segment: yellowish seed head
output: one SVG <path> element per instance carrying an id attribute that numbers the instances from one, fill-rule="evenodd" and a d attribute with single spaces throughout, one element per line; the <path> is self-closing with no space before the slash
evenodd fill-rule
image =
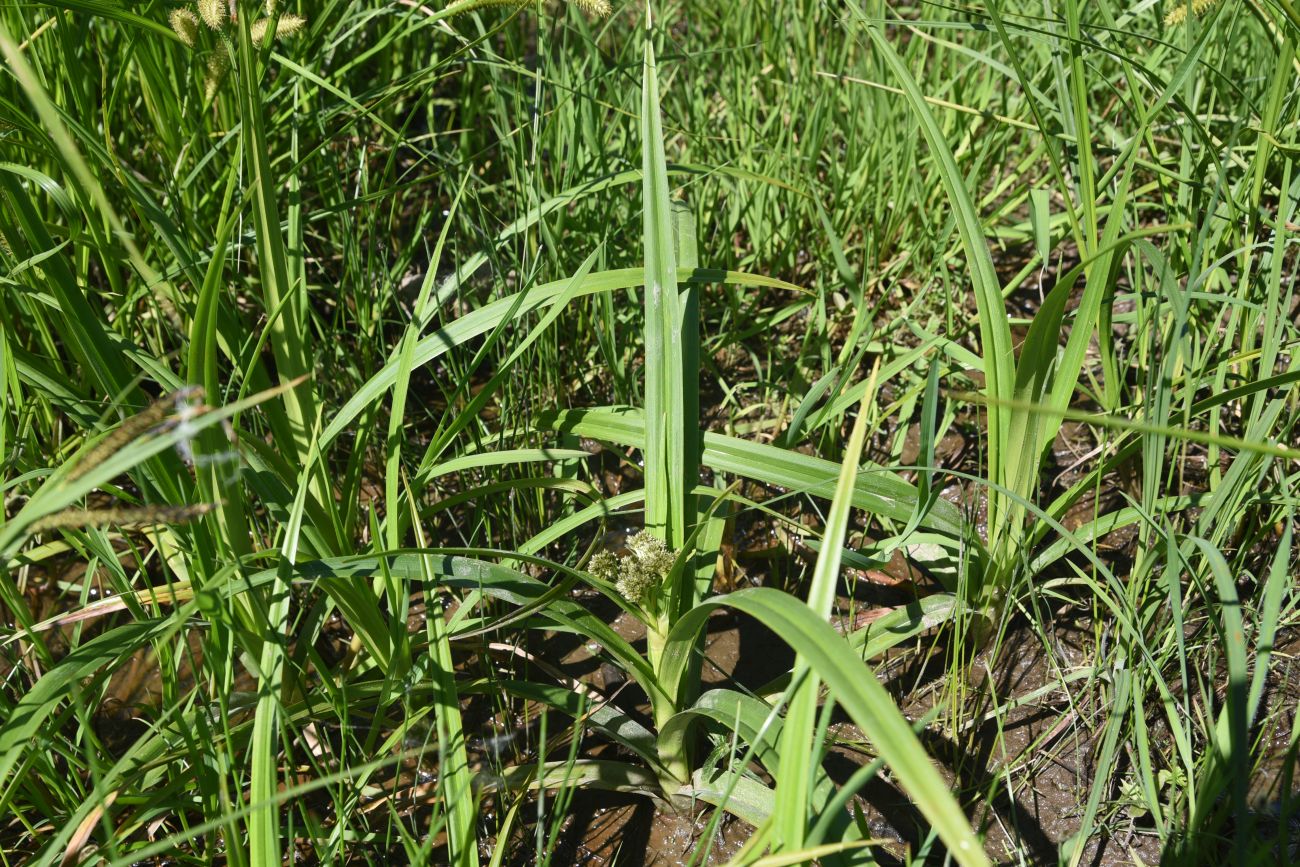
<path id="1" fill-rule="evenodd" d="M 302 30 L 306 23 L 306 19 L 300 16 L 293 14 L 285 14 L 280 17 L 276 24 L 276 38 L 288 38 L 293 36 Z"/>
<path id="2" fill-rule="evenodd" d="M 457 15 L 491 7 L 501 7 L 518 8 L 529 4 L 530 0 L 454 0 L 444 8 L 451 15 Z"/>
<path id="3" fill-rule="evenodd" d="M 294 36 L 302 29 L 306 22 L 304 18 L 291 14 L 285 14 L 276 23 L 275 38 L 286 38 Z M 257 43 L 262 42 L 270 25 L 270 19 L 262 19 L 253 23 L 250 28 L 250 38 Z"/>
<path id="4" fill-rule="evenodd" d="M 170 13 L 169 18 L 170 25 L 181 41 L 191 48 L 195 45 L 197 37 L 199 21 L 193 12 L 188 9 L 176 9 Z"/>
<path id="5" fill-rule="evenodd" d="M 212 101 L 219 87 L 230 67 L 230 58 L 223 43 L 209 58 L 205 83 L 205 100 Z"/>
<path id="6" fill-rule="evenodd" d="M 306 24 L 306 19 L 300 16 L 290 14 L 282 16 L 277 23 L 277 35 L 284 37 L 292 36 L 298 33 Z"/>
<path id="7" fill-rule="evenodd" d="M 610 13 L 612 8 L 609 0 L 572 0 L 585 13 L 592 16 L 602 18 L 607 17 Z"/>
<path id="8" fill-rule="evenodd" d="M 197 0 L 197 8 L 200 16 L 209 28 L 216 30 L 221 28 L 227 20 L 227 9 L 225 0 Z"/>
<path id="9" fill-rule="evenodd" d="M 1187 18 L 1188 4 L 1187 0 L 1175 0 L 1175 5 L 1172 6 L 1164 19 L 1166 26 L 1175 26 L 1184 22 Z M 1190 4 L 1192 15 L 1201 16 L 1219 1 L 1217 0 L 1191 0 Z"/>
<path id="10" fill-rule="evenodd" d="M 68 480 L 76 479 L 102 463 L 129 443 L 144 436 L 163 422 L 174 402 L 170 395 L 155 401 L 139 413 L 125 419 L 119 427 L 105 437 L 79 459 L 66 476 Z M 200 390 L 199 395 L 201 400 L 202 394 Z"/>

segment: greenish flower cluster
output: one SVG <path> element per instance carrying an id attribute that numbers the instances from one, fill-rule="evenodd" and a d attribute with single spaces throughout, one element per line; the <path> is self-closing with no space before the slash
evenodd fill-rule
<path id="1" fill-rule="evenodd" d="M 588 567 L 591 574 L 600 579 L 614 584 L 618 592 L 631 601 L 640 603 L 662 582 L 672 568 L 676 557 L 660 538 L 647 531 L 641 531 L 628 540 L 628 552 L 620 558 L 607 551 L 600 552 L 593 556 Z"/>

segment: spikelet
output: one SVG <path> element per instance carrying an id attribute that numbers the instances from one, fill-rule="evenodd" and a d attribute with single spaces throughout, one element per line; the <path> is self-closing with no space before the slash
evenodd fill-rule
<path id="1" fill-rule="evenodd" d="M 274 15 L 278 6 L 277 0 L 265 0 L 264 8 L 265 14 L 269 17 Z"/>
<path id="2" fill-rule="evenodd" d="M 530 0 L 455 0 L 444 8 L 448 15 L 452 16 L 490 7 L 504 7 L 512 9 L 530 5 Z"/>
<path id="3" fill-rule="evenodd" d="M 1164 20 L 1167 26 L 1175 26 L 1184 22 L 1187 16 L 1188 0 L 1174 0 L 1175 4 L 1171 7 Z M 1219 0 L 1191 0 L 1190 4 L 1192 13 L 1199 17 L 1211 8 Z"/>
<path id="4" fill-rule="evenodd" d="M 172 396 L 168 395 L 155 401 L 139 413 L 124 420 L 119 427 L 110 433 L 80 459 L 68 474 L 67 480 L 74 480 L 100 464 L 127 444 L 142 436 L 163 422 L 173 404 Z"/>
<path id="5" fill-rule="evenodd" d="M 215 507 L 211 504 L 201 503 L 176 506 L 119 507 L 91 510 L 73 508 L 54 513 L 36 521 L 30 528 L 33 533 L 45 532 L 50 530 L 109 526 L 128 527 L 144 527 L 162 524 L 178 524 L 188 522 L 209 512 Z"/>
<path id="6" fill-rule="evenodd" d="M 197 0 L 197 8 L 200 16 L 210 29 L 219 30 L 225 23 L 228 11 L 224 0 Z"/>
<path id="7" fill-rule="evenodd" d="M 611 12 L 611 5 L 609 0 L 572 0 L 573 3 L 586 14 L 599 18 L 607 17 Z"/>
<path id="8" fill-rule="evenodd" d="M 199 21 L 195 14 L 188 9 L 176 9 L 169 14 L 169 22 L 171 27 L 181 41 L 188 46 L 194 48 L 197 38 Z"/>
<path id="9" fill-rule="evenodd" d="M 305 25 L 306 19 L 300 16 L 291 14 L 287 14 L 280 17 L 277 23 L 276 32 L 277 38 L 287 38 L 296 35 Z"/>
<path id="10" fill-rule="evenodd" d="M 276 23 L 275 38 L 287 38 L 296 34 L 302 29 L 306 22 L 304 18 L 291 14 L 285 14 Z M 253 23 L 250 28 L 250 37 L 254 43 L 261 43 L 264 39 L 271 21 L 264 18 Z"/>
<path id="11" fill-rule="evenodd" d="M 455 0 L 445 8 L 446 13 L 451 16 L 492 7 L 502 7 L 514 9 L 531 5 L 530 0 Z M 609 15 L 612 8 L 609 0 L 569 0 L 586 14 L 597 17 L 605 17 Z"/>
<path id="12" fill-rule="evenodd" d="M 205 99 L 211 101 L 216 94 L 217 90 L 224 78 L 230 67 L 230 58 L 224 43 L 221 43 L 209 58 L 207 68 L 207 75 L 205 79 Z"/>

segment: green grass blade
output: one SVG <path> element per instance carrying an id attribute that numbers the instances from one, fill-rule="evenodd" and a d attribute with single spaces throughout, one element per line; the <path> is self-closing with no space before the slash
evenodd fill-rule
<path id="1" fill-rule="evenodd" d="M 285 686 L 288 636 L 286 632 L 290 613 L 290 577 L 295 563 L 309 488 L 306 477 L 316 469 L 314 447 L 308 456 L 280 549 L 281 559 L 262 610 L 266 611 L 265 636 L 258 665 L 258 683 L 259 697 L 255 710 L 253 731 L 249 748 L 251 759 L 249 802 L 253 809 L 248 818 L 248 864 L 278 864 L 284 856 L 280 820 L 276 799 L 279 768 L 280 712 Z"/>
<path id="2" fill-rule="evenodd" d="M 839 466 L 831 461 L 769 445 L 708 432 L 703 435 L 702 462 L 718 472 L 751 478 L 765 483 L 830 499 L 834 493 Z M 643 415 L 633 409 L 592 409 L 540 413 L 535 423 L 537 429 L 550 429 L 641 448 L 645 442 Z M 853 507 L 906 524 L 917 508 L 917 488 L 886 470 L 860 473 L 855 485 Z M 962 519 L 954 505 L 939 499 L 927 512 L 921 525 L 957 539 L 963 538 Z"/>
<path id="3" fill-rule="evenodd" d="M 812 767 L 820 762 L 821 748 L 813 741 L 820 684 L 808 661 L 800 654 L 796 658 L 792 674 L 793 690 L 780 743 L 781 757 L 776 777 L 776 815 L 773 830 L 775 843 L 787 852 L 803 848 L 811 807 Z M 847 525 L 855 492 L 858 469 L 867 430 L 868 408 L 875 399 L 874 385 L 879 368 L 878 362 L 872 371 L 869 385 L 858 412 L 840 469 L 807 597 L 807 606 L 820 621 L 827 621 L 831 615 L 837 590 L 842 549 L 847 535 Z"/>
<path id="4" fill-rule="evenodd" d="M 190 605 L 168 619 L 130 623 L 109 631 L 83 644 L 71 652 L 27 690 L 7 715 L 0 729 L 0 785 L 5 785 L 10 774 L 23 758 L 57 704 L 69 695 L 78 683 L 116 660 L 126 658 L 153 640 L 161 639 L 179 629 L 183 622 L 182 616 L 193 610 Z M 14 787 L 7 787 L 0 799 L 0 807 L 14 794 Z"/>
<path id="5" fill-rule="evenodd" d="M 555 305 L 570 286 L 570 280 L 566 279 L 546 283 L 526 291 L 526 298 L 522 304 L 517 294 L 498 299 L 459 318 L 420 340 L 416 345 L 412 365 L 413 370 L 425 365 L 452 349 L 494 329 L 512 311 L 519 317 L 540 307 Z M 323 444 L 328 446 L 397 381 L 399 359 L 393 358 L 360 387 L 334 415 L 322 434 Z M 575 297 L 636 287 L 643 284 L 645 272 L 642 267 L 592 273 L 575 288 Z M 712 269 L 698 269 L 685 278 L 694 282 L 719 282 L 745 286 L 780 288 L 792 291 L 804 291 L 799 287 L 781 280 L 737 272 Z"/>
<path id="6" fill-rule="evenodd" d="M 683 302 L 679 297 L 673 225 L 673 209 L 669 194 L 659 103 L 659 93 L 653 43 L 647 29 L 644 50 L 641 114 L 643 193 L 643 233 L 645 272 L 645 376 L 646 440 L 645 451 L 646 526 L 658 534 L 672 550 L 682 546 L 688 532 L 687 490 L 695 480 L 686 481 L 686 432 L 699 429 L 696 420 L 687 416 L 686 387 L 684 376 Z"/>
<path id="7" fill-rule="evenodd" d="M 448 631 L 441 604 L 434 603 L 426 622 L 435 691 L 434 700 L 439 751 L 438 780 L 447 819 L 447 829 L 450 863 L 456 867 L 475 867 L 479 864 L 477 832 L 478 798 L 473 785 L 473 772 L 470 765 L 461 711 L 461 698 L 456 687 L 455 668 Z M 424 574 L 426 598 L 433 597 L 437 583 L 437 557 L 427 556 L 422 558 L 421 567 Z M 419 541 L 424 542 L 423 534 L 419 531 Z"/>
<path id="8" fill-rule="evenodd" d="M 931 112 L 916 80 L 875 20 L 869 18 L 857 3 L 849 0 L 848 5 L 857 20 L 865 29 L 880 57 L 902 87 L 939 171 L 941 181 L 954 214 L 976 299 L 987 394 L 997 397 L 1009 398 L 1014 381 L 1012 340 L 999 282 L 980 219 L 952 152 Z M 989 408 L 988 460 L 993 472 L 1000 475 L 1007 432 L 1007 416 L 1000 408 Z M 996 497 L 989 495 L 990 533 L 995 534 L 1001 509 Z"/>
<path id="9" fill-rule="evenodd" d="M 415 356 L 415 349 L 420 333 L 431 316 L 430 294 L 433 290 L 444 247 L 464 190 L 462 183 L 438 238 L 408 325 L 403 334 L 397 353 L 398 366 L 392 393 L 391 414 L 387 437 L 387 460 L 385 474 L 385 495 L 390 511 L 385 524 L 387 548 L 394 549 L 400 546 L 400 523 L 396 518 L 402 511 L 398 506 L 403 432 L 406 423 L 405 410 Z"/>
<path id="10" fill-rule="evenodd" d="M 310 436 L 317 417 L 317 403 L 313 381 L 307 377 L 314 369 L 308 342 L 308 309 L 305 282 L 302 278 L 302 245 L 291 251 L 283 236 L 276 177 L 266 133 L 267 118 L 261 79 L 264 71 L 258 56 L 261 47 L 250 38 L 248 16 L 240 16 L 236 44 L 238 74 L 234 76 L 243 137 L 242 150 L 248 162 L 249 186 L 264 308 L 270 318 L 266 329 L 281 383 L 297 381 L 287 394 L 285 403 L 287 422 L 278 433 L 281 448 L 296 457 L 299 466 L 312 466 L 305 483 L 316 506 L 331 510 L 335 501 L 319 468 L 307 463 L 309 454 L 317 445 Z M 335 550 L 342 550 L 341 539 L 330 539 Z M 316 531 L 332 535 L 333 527 L 317 527 Z"/>
<path id="11" fill-rule="evenodd" d="M 694 636 L 714 609 L 726 606 L 756 618 L 792 647 L 829 688 L 836 701 L 863 730 L 889 766 L 896 779 L 947 846 L 958 864 L 984 866 L 990 863 L 950 789 L 939 774 L 908 723 L 876 676 L 829 624 L 817 617 L 806 604 L 772 588 L 752 588 L 713 598 L 692 610 L 675 625 L 665 648 L 665 680 L 687 663 Z"/>

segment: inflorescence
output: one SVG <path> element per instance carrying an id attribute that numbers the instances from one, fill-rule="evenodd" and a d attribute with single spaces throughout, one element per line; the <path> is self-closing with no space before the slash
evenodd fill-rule
<path id="1" fill-rule="evenodd" d="M 212 100 L 231 65 L 231 47 L 233 34 L 229 30 L 236 20 L 229 0 L 196 0 L 194 8 L 179 8 L 170 13 L 169 22 L 180 41 L 190 48 L 196 48 L 201 30 L 200 22 L 221 38 L 207 60 L 207 73 L 205 79 L 205 99 Z M 277 0 L 266 0 L 264 7 L 267 17 L 254 21 L 249 28 L 249 35 L 255 43 L 262 43 L 270 30 L 274 18 L 274 39 L 290 38 L 300 32 L 306 23 L 306 19 L 296 14 L 285 13 L 275 18 L 278 5 Z"/>
<path id="2" fill-rule="evenodd" d="M 673 567 L 676 556 L 661 539 L 647 531 L 641 531 L 628 540 L 627 553 L 619 557 L 608 551 L 602 551 L 593 556 L 588 567 L 591 575 L 614 584 L 618 592 L 629 600 L 639 604 L 646 600 L 661 584 Z"/>
<path id="3" fill-rule="evenodd" d="M 1164 20 L 1167 26 L 1175 26 L 1184 22 L 1187 16 L 1188 4 L 1187 0 L 1176 0 L 1175 4 L 1171 7 Z M 1193 15 L 1198 16 L 1202 15 L 1219 1 L 1217 0 L 1191 0 L 1190 5 Z"/>

